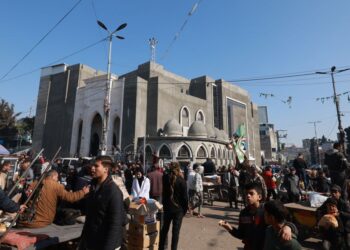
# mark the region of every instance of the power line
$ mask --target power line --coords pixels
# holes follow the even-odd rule
[[[195,12],[197,9],[199,5],[203,0],[200,0],[194,4],[188,14],[185,20],[181,26],[178,32],[177,32],[162,56],[160,59],[161,60],[163,60],[167,55],[174,44],[178,39],[180,35],[183,31],[188,22],[191,17]]]
[[[75,55],[84,51],[90,48],[95,46],[100,43],[106,40],[108,38],[106,37],[87,46],[72,53],[66,56],[60,58],[44,66],[34,69],[30,71],[16,76],[11,78],[0,80],[0,84],[1,82],[5,82],[17,79],[22,77],[33,73],[37,71],[41,70],[41,68],[50,66],[63,60]]]
[[[78,1],[63,17],[47,32],[32,48],[16,63],[0,78],[0,80],[2,80],[10,74],[25,58],[29,56],[34,49],[48,36],[52,31],[56,29],[59,24],[82,2],[82,0],[78,0]]]

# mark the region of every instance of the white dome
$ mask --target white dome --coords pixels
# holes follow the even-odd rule
[[[208,138],[216,138],[216,134],[214,129],[211,125],[207,124],[206,125],[207,134]]]
[[[168,120],[164,126],[164,130],[163,128],[164,134],[166,134],[168,136],[182,136],[182,128],[178,121],[174,119],[170,119],[172,120]]]
[[[206,127],[203,122],[199,121],[194,121],[196,122],[193,122],[188,131],[188,136],[199,137],[207,137],[207,131]]]

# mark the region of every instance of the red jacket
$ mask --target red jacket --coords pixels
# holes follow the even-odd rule
[[[277,186],[275,181],[273,181],[273,174],[271,170],[267,171],[265,171],[264,170],[263,177],[265,181],[265,183],[267,187],[267,189],[276,189],[277,187]]]

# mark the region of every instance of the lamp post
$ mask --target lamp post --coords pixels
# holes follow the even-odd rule
[[[107,153],[107,139],[109,127],[110,105],[111,97],[112,83],[110,70],[111,66],[111,60],[112,44],[113,36],[119,39],[124,39],[124,37],[115,34],[117,32],[123,29],[127,26],[127,22],[122,24],[116,29],[112,32],[109,31],[105,24],[100,21],[97,21],[97,23],[100,27],[108,32],[108,36],[107,38],[109,42],[108,59],[107,72],[106,93],[105,99],[104,102],[104,114],[103,125],[102,136],[101,145],[100,152],[101,150],[101,155],[106,155]]]
[[[339,143],[340,143],[344,154],[346,153],[345,146],[345,132],[342,126],[341,118],[341,114],[339,104],[339,98],[336,92],[335,80],[334,79],[334,74],[340,73],[345,71],[350,70],[350,68],[348,68],[340,70],[336,70],[336,68],[334,65],[331,69],[331,71],[321,72],[316,72],[316,74],[329,74],[331,75],[333,91],[333,96],[336,107],[337,117],[338,121],[339,139]]]

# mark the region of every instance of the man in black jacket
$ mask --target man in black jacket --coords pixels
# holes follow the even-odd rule
[[[121,245],[122,245],[123,225],[125,221],[125,211],[123,205],[123,197],[121,192],[117,186],[113,181],[109,173],[113,163],[110,157],[106,156],[99,156],[96,159],[91,171],[93,178],[91,185],[90,192],[87,201],[89,205],[87,209],[86,221],[82,233],[79,249],[83,250],[111,250],[120,249]]]
[[[293,161],[293,167],[295,168],[297,176],[299,177],[299,180],[303,181],[305,189],[307,189],[308,185],[308,177],[306,173],[307,165],[306,160],[305,162],[304,157],[302,153],[298,153],[298,157]]]
[[[348,203],[341,198],[341,193],[342,189],[337,185],[333,185],[331,188],[331,198],[329,198],[324,202],[322,206],[318,208],[316,213],[319,220],[323,215],[327,214],[327,204],[334,200],[337,204],[336,205],[338,211],[337,212],[344,228],[345,233],[345,237],[344,239],[347,246],[347,249],[350,249],[350,207]]]
[[[347,171],[350,167],[349,163],[342,152],[341,151],[341,144],[339,143],[334,143],[333,148],[333,150],[327,151],[325,157],[325,162],[324,162],[328,167],[329,170],[332,183],[337,185],[343,188],[344,186],[345,181],[347,177]]]

